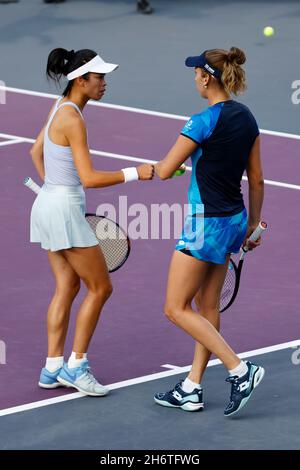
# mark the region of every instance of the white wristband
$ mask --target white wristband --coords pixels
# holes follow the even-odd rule
[[[139,179],[138,171],[137,171],[136,167],[131,167],[123,169],[122,168],[123,175],[124,173],[125,183],[135,181]]]

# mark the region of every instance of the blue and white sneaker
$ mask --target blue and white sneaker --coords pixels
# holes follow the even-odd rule
[[[58,368],[56,371],[52,372],[45,368],[42,368],[39,381],[38,384],[41,388],[50,389],[54,389],[58,387],[62,387],[63,386],[59,381],[58,383],[57,378],[62,368]]]
[[[109,389],[100,384],[93,375],[90,368],[87,360],[82,362],[81,367],[71,368],[68,367],[66,362],[58,375],[57,380],[63,385],[77,389],[80,392],[90,396],[104,396],[109,393]]]
[[[203,390],[195,388],[192,393],[185,393],[181,387],[183,381],[181,381],[170,391],[163,393],[158,393],[154,395],[154,400],[157,404],[168,407],[180,408],[186,411],[196,411],[204,409],[203,396]]]
[[[230,416],[234,415],[240,411],[246,404],[250,398],[254,390],[259,384],[263,378],[265,373],[264,368],[247,361],[246,364],[248,368],[248,372],[243,376],[239,378],[236,376],[230,376],[225,380],[231,384],[231,390],[230,401],[225,410],[224,413],[225,416]]]

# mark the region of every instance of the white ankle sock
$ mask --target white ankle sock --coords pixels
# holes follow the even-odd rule
[[[248,372],[248,368],[245,362],[243,361],[241,361],[239,365],[235,368],[229,371],[230,376],[238,376],[239,378],[246,374]]]
[[[60,357],[47,357],[46,360],[45,368],[50,372],[52,373],[63,366],[64,358],[63,356],[58,356]]]
[[[76,353],[72,351],[71,355],[68,360],[68,366],[69,368],[73,368],[80,367],[83,361],[87,359],[87,353],[83,353],[83,357],[80,359],[76,359]]]
[[[201,389],[201,384],[196,383],[192,381],[187,377],[186,378],[181,385],[181,389],[182,388],[184,392],[189,393],[193,392],[194,389]]]

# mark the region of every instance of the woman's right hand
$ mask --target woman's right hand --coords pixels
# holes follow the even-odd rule
[[[256,242],[252,241],[249,240],[250,235],[253,233],[256,228],[257,225],[254,226],[248,226],[247,231],[247,233],[245,239],[243,243],[243,247],[246,246],[247,246],[248,250],[250,251],[257,247],[261,245],[261,238],[260,236]]]
[[[136,167],[139,176],[139,180],[149,180],[153,179],[154,175],[154,165],[152,164],[143,164]]]

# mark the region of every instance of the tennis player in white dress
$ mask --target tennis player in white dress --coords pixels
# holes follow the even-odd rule
[[[32,207],[30,236],[31,242],[39,242],[42,248],[47,250],[49,262],[56,282],[55,292],[49,306],[47,319],[48,335],[48,357],[40,375],[39,386],[48,389],[64,386],[72,387],[85,394],[95,396],[107,396],[108,388],[100,384],[92,374],[87,357],[88,346],[94,332],[103,306],[112,293],[112,286],[106,264],[97,240],[85,217],[85,197],[84,188],[99,188],[139,180],[152,180],[154,167],[148,163],[114,172],[98,171],[94,169],[88,148],[86,126],[81,112],[90,99],[99,100],[103,97],[106,88],[105,75],[115,70],[119,65],[107,63],[92,50],[69,51],[59,48],[49,54],[47,66],[47,75],[58,82],[62,76],[67,77],[68,83],[61,97],[52,108],[46,124],[41,131],[31,150],[32,160],[44,184]],[[87,292],[77,314],[75,334],[71,356],[64,363],[64,348],[72,303],[79,291],[81,279],[87,288]]]

